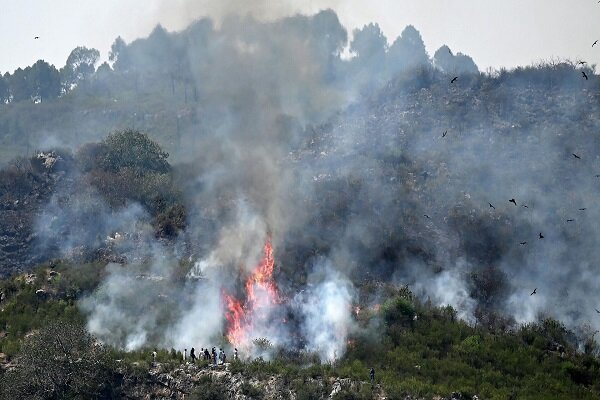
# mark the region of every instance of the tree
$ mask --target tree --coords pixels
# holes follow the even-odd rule
[[[33,89],[31,80],[28,75],[28,68],[25,70],[19,68],[10,76],[8,80],[10,92],[12,96],[12,101],[17,102],[25,100],[30,100]]]
[[[62,82],[64,87],[68,90],[71,86],[76,84],[80,81],[86,79],[95,72],[95,65],[98,61],[100,57],[99,51],[95,49],[90,49],[80,46],[74,49],[70,54],[66,62],[66,64],[61,70]]]
[[[135,130],[129,129],[117,131],[109,135],[104,142],[107,148],[103,163],[105,169],[115,172],[123,168],[128,168],[142,172],[158,172],[163,173],[168,171],[171,168],[166,160],[169,155],[161,149],[159,145],[150,139],[147,135]]]
[[[388,55],[389,70],[392,74],[402,70],[406,70],[429,64],[429,58],[426,52],[425,46],[421,36],[417,29],[410,25],[403,30],[399,37],[393,43],[389,50]]]
[[[435,66],[447,74],[459,75],[468,74],[476,74],[479,72],[477,67],[472,58],[461,53],[453,54],[447,45],[443,45],[435,52],[433,60]]]
[[[127,45],[125,41],[119,36],[115,40],[111,46],[111,49],[109,53],[109,60],[113,62],[113,66],[115,70],[119,70],[124,71],[129,68],[129,58],[127,55]]]
[[[383,57],[387,48],[387,40],[380,28],[378,24],[370,24],[365,26],[359,30],[358,29],[354,30],[354,37],[350,45],[351,51],[355,53],[360,57],[368,60],[374,57],[380,58]]]
[[[108,353],[104,347],[97,343],[81,324],[68,321],[55,321],[25,339],[16,360],[16,367],[6,372],[1,381],[2,398],[55,399],[76,398],[85,399],[116,398],[113,388],[114,369]]]
[[[25,70],[28,74],[28,77],[32,83],[31,90],[32,88],[31,98],[33,99],[37,98],[41,101],[45,99],[52,99],[58,97],[61,91],[60,74],[58,70],[53,66],[42,60],[38,60],[33,66],[29,67]]]
[[[4,77],[0,75],[0,104],[7,103],[10,99],[10,93],[9,88],[8,81],[6,77],[7,75]]]

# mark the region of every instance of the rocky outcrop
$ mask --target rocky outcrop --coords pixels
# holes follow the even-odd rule
[[[256,377],[248,377],[239,372],[233,373],[228,365],[215,367],[201,367],[189,363],[172,369],[167,365],[155,363],[144,377],[126,378],[124,387],[127,398],[138,399],[188,399],[193,398],[193,394],[205,391],[217,390],[228,400],[262,399],[267,400],[294,400],[303,396],[298,396],[298,386],[282,375],[269,375],[260,379]],[[387,398],[379,385],[371,388],[370,383],[338,378],[308,378],[302,383],[301,387],[317,387],[321,389],[323,399],[333,399],[343,391],[359,392],[363,387],[368,387],[373,392],[373,399],[383,400]]]

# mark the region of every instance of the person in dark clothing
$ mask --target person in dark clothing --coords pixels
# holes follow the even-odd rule
[[[196,360],[195,349],[192,347],[190,351],[190,357],[192,361],[192,363],[195,363]]]
[[[370,378],[371,384],[374,384],[375,375],[375,371],[373,367],[370,370]]]
[[[207,347],[204,351],[204,359],[208,361],[209,359],[210,361],[210,355]]]

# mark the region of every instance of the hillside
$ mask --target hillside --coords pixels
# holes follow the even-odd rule
[[[600,328],[597,271],[600,209],[596,203],[600,186],[600,81],[594,67],[566,60],[542,62],[531,66],[480,73],[471,58],[443,46],[430,58],[418,31],[410,25],[391,43],[374,23],[353,32],[352,41],[332,10],[309,16],[299,15],[264,23],[249,17],[231,17],[216,27],[210,19],[199,20],[181,32],[168,32],[159,26],[147,37],[128,44],[118,37],[111,51],[111,63],[96,67],[97,51],[78,47],[60,69],[41,62],[2,77],[0,113],[0,162],[0,346],[3,361],[1,388],[8,398],[25,392],[31,398],[234,398],[346,399],[381,398],[495,399],[600,398],[600,360],[596,334]],[[243,360],[218,368],[183,363],[181,352],[192,347],[239,348]],[[376,369],[375,384],[369,384],[369,368]]]

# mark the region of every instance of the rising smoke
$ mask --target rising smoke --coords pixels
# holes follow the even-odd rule
[[[275,263],[273,275],[279,294],[262,302],[260,314],[246,315],[244,341],[234,344],[249,347],[253,338],[265,338],[275,345],[294,346],[319,353],[323,361],[342,356],[354,323],[350,312],[357,297],[354,282],[364,279],[386,280],[409,285],[419,297],[455,307],[461,317],[474,324],[485,311],[502,312],[521,322],[534,321],[541,312],[558,318],[573,327],[586,322],[600,329],[590,294],[598,292],[595,263],[600,258],[598,220],[600,209],[593,207],[599,189],[592,172],[599,170],[600,140],[590,135],[600,123],[591,117],[599,107],[578,81],[555,81],[551,72],[549,89],[528,76],[480,76],[471,58],[442,47],[430,61],[418,31],[410,26],[390,45],[376,25],[370,25],[349,35],[330,9],[311,16],[298,15],[261,23],[251,16],[225,16],[217,28],[210,18],[197,21],[184,31],[172,35],[158,27],[147,40],[138,40],[116,53],[114,70],[124,75],[154,65],[152,54],[170,54],[188,74],[198,98],[198,124],[181,134],[174,164],[179,164],[188,211],[188,228],[174,245],[159,244],[151,235],[122,234],[124,242],[144,253],[134,265],[111,265],[100,288],[81,302],[91,332],[108,343],[129,349],[152,345],[178,348],[203,347],[221,343],[227,333],[225,293],[244,302],[247,279],[261,262],[264,244],[272,239]],[[45,208],[39,226],[69,226],[73,220],[84,221],[93,211],[105,222],[98,229],[83,223],[82,233],[66,234],[63,254],[75,246],[94,245],[96,239],[143,224],[145,213],[136,205],[114,212],[95,200],[92,192],[81,192],[91,206],[62,210],[58,196]],[[566,131],[571,124],[583,122],[578,132]],[[457,84],[449,85],[448,74],[460,76]],[[545,110],[532,108],[542,95]],[[354,57],[341,57],[346,47]]]

